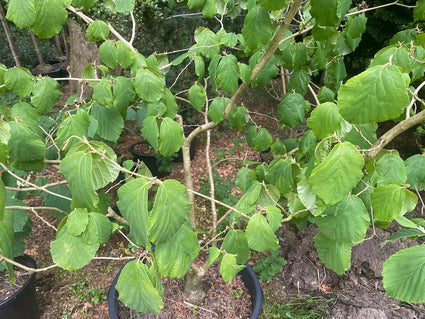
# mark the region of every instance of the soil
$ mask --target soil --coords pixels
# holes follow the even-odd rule
[[[18,268],[14,270],[14,272],[16,280],[14,284],[12,285],[9,284],[9,278],[8,274],[4,271],[0,273],[0,301],[5,301],[12,296],[22,288],[29,279],[31,274],[29,272]]]
[[[312,239],[318,230],[312,225],[299,230],[289,225],[284,225],[279,231],[282,239],[279,250],[288,263],[280,274],[275,275],[271,282],[261,282],[266,298],[266,303],[284,303],[296,297],[308,295],[326,298],[329,315],[325,318],[346,319],[425,318],[425,309],[423,305],[402,303],[386,296],[383,290],[381,273],[383,261],[397,250],[417,244],[407,240],[399,240],[381,247],[381,243],[397,229],[394,225],[386,229],[371,229],[365,241],[352,249],[352,267],[343,276],[338,276],[323,265],[318,258]],[[97,259],[82,269],[71,273],[55,268],[37,274],[37,289],[41,319],[90,318],[98,319],[109,318],[106,294],[113,279],[126,260],[117,258],[117,260]],[[211,159],[216,163],[215,167],[222,177],[235,176],[243,160],[260,161],[260,155],[245,144],[236,142],[242,135],[222,124],[218,129],[212,132]],[[27,240],[28,246],[26,252],[34,258],[40,268],[52,265],[49,249],[50,242],[54,240],[55,232],[53,228],[58,226],[59,222],[44,211],[38,211],[38,217],[29,212],[34,223],[33,233]],[[276,119],[276,107],[279,102],[270,96],[266,97],[256,90],[243,98],[243,102],[255,111],[250,114],[252,120],[260,126],[267,127],[274,137],[287,138],[300,136],[303,131],[287,129],[279,129],[279,123]],[[195,190],[199,190],[201,177],[206,177],[206,134],[199,138],[197,150],[192,165],[192,170]],[[132,158],[127,146],[139,140],[139,128],[129,122],[118,144],[114,147],[121,158]],[[127,241],[116,232],[106,245],[102,245],[97,256],[127,256]],[[183,181],[183,170],[182,163],[173,163],[174,168],[168,177]],[[208,212],[210,207],[202,201],[195,203],[200,211]],[[220,153],[213,150],[223,150],[227,155],[225,160],[215,161]],[[267,253],[253,255],[249,262],[252,266],[257,259],[267,255]],[[27,205],[38,206],[40,203],[38,198],[34,198]],[[174,310],[174,315],[185,307],[184,303],[179,303],[179,310]],[[402,143],[412,143],[409,136]],[[199,309],[199,314],[196,318],[205,318]],[[172,315],[159,318],[178,318]],[[234,146],[240,143],[241,149]],[[227,318],[240,318],[235,315]],[[219,290],[224,290],[220,285]]]

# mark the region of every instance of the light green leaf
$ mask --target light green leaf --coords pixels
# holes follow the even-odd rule
[[[345,36],[346,36],[351,39],[357,38],[359,37],[365,32],[367,19],[364,13],[361,14],[353,16],[349,16],[347,21],[343,32]]]
[[[214,0],[205,0],[205,3],[202,13],[205,18],[211,18],[215,16],[216,13],[217,15],[217,10],[216,1]]]
[[[228,98],[224,98],[216,97],[211,103],[208,111],[208,115],[214,123],[219,123],[224,120],[224,112],[225,108],[230,100]]]
[[[115,109],[100,105],[96,103],[92,106],[91,115],[97,120],[98,126],[96,131],[99,136],[104,139],[113,142],[117,142],[118,139],[124,126],[124,120],[120,114],[115,111]]]
[[[402,186],[406,184],[407,177],[406,170],[404,162],[401,158],[397,153],[387,153],[378,159],[375,164],[373,174],[370,181],[374,184],[381,185],[389,183],[393,183]]]
[[[192,10],[195,10],[199,9],[204,6],[206,0],[188,0],[187,3],[188,7]]]
[[[138,96],[148,102],[157,102],[163,97],[165,81],[164,77],[158,69],[151,67],[145,67],[137,71],[134,84],[136,92]]]
[[[356,186],[363,176],[362,170],[364,165],[364,160],[362,156],[355,146],[348,142],[344,142],[336,145],[328,155],[324,161],[314,168],[308,181],[311,185],[315,193],[328,205],[332,205],[342,200],[352,188]]]
[[[288,4],[288,0],[260,0],[259,3],[260,7],[261,6],[267,10],[272,11],[279,10],[285,8]]]
[[[340,202],[326,209],[323,214],[315,219],[315,223],[324,235],[329,238],[336,241],[356,243],[362,240],[365,236],[370,223],[369,214],[361,199],[355,196],[349,196]]]
[[[119,293],[119,298],[126,306],[143,313],[153,313],[158,314],[163,307],[162,297],[163,289],[159,275],[155,274],[154,266],[149,267],[140,260],[135,260],[127,263],[122,270],[119,277],[116,287]]]
[[[341,129],[341,126],[343,119],[340,114],[337,106],[333,103],[329,102],[324,103],[319,105],[312,111],[311,116],[307,120],[307,125],[313,130],[314,135],[320,138],[324,138],[329,135]]]
[[[41,135],[41,131],[39,127],[40,119],[40,114],[38,110],[31,105],[25,102],[20,102],[15,104],[14,104],[10,112],[11,118],[15,120],[15,122],[20,122],[26,125],[35,133]]]
[[[35,9],[36,13],[34,22],[31,26],[31,30],[40,38],[50,38],[59,33],[66,22],[68,17],[68,13],[66,9],[66,5],[65,1],[39,0],[34,0]]]
[[[250,219],[246,228],[245,232],[248,242],[249,247],[254,250],[261,252],[268,250],[274,250],[278,248],[278,238],[274,234],[272,230],[265,217],[259,213],[255,213]]]
[[[48,77],[44,77],[37,81],[32,92],[31,103],[42,113],[47,113],[52,110],[56,103],[62,95],[59,89],[59,83],[53,79]]]
[[[222,57],[217,68],[216,79],[217,83],[226,93],[231,94],[235,92],[238,87],[238,75],[237,58],[233,55],[229,54]]]
[[[21,29],[25,29],[29,27],[34,23],[35,19],[35,12],[34,1],[22,0],[10,0],[8,6],[7,11],[6,18],[11,21],[17,26]]]
[[[104,78],[99,82],[95,85],[93,92],[93,97],[97,103],[110,107],[111,107],[113,103],[113,99],[112,92],[111,84],[108,80]]]
[[[351,258],[351,246],[352,246],[350,242],[338,241],[329,238],[322,233],[318,233],[314,238],[314,244],[320,259],[324,264],[332,270],[339,275],[345,274],[343,273],[350,268]]]
[[[413,16],[415,21],[421,21],[425,20],[425,1],[423,0],[418,0],[416,5],[413,11]]]
[[[339,97],[338,104],[340,108],[340,113],[349,123],[359,123],[378,122],[396,118],[400,115],[409,103],[409,98],[407,90],[410,80],[408,75],[401,72],[398,67],[390,65],[378,65],[368,69],[356,76],[350,79],[340,88],[338,96]]]
[[[283,124],[288,126],[292,128],[304,122],[305,113],[309,110],[310,104],[305,100],[301,94],[297,93],[289,93],[285,94],[278,106],[277,114],[281,125]]]
[[[261,183],[257,181],[255,181],[250,184],[248,189],[245,194],[241,197],[235,207],[237,209],[243,212],[248,213],[249,213],[254,210],[260,195],[262,187]]]
[[[169,156],[178,151],[182,147],[184,142],[183,131],[182,127],[176,122],[170,118],[167,117],[162,120],[160,128],[159,144],[158,149],[160,153],[164,156]]]
[[[188,92],[188,96],[189,100],[193,107],[199,111],[202,110],[205,104],[206,100],[206,94],[205,90],[202,86],[198,84],[194,84],[189,90]]]
[[[25,96],[29,95],[32,90],[34,83],[34,78],[32,74],[26,69],[22,68],[18,68],[14,67],[16,68],[11,68],[6,71],[4,75],[4,82],[7,89],[13,91],[21,97],[25,97]]]
[[[425,302],[425,245],[420,245],[401,250],[396,253],[384,262],[382,275],[384,288],[389,296],[396,298],[402,301],[414,303]]]
[[[407,177],[407,182],[412,188],[416,187],[420,191],[425,190],[425,156],[420,154],[416,154],[408,158],[405,162],[406,171]]]
[[[343,136],[342,140],[343,142],[347,141],[353,144],[358,146],[362,149],[368,149],[377,139],[376,131],[378,127],[376,123],[368,123],[364,124],[358,124],[354,126],[350,131]]]
[[[235,183],[240,189],[243,193],[246,193],[249,188],[252,185],[250,184],[254,182],[257,180],[254,171],[246,167],[242,167],[237,173]]]
[[[166,276],[170,278],[176,278],[174,277],[182,278],[187,272],[189,270],[194,259],[198,256],[200,249],[196,234],[186,225],[182,225],[173,236],[173,237],[166,241],[158,244],[155,248],[155,256],[159,272],[162,276]]]
[[[251,75],[251,71],[252,71],[250,66],[244,63],[239,63],[238,65],[240,77],[241,79],[244,83],[248,83],[250,79]]]
[[[90,244],[101,243],[106,244],[108,241],[112,231],[112,225],[108,218],[104,215],[100,213],[93,212],[89,212],[88,217],[89,217],[87,226],[85,231],[83,234],[83,238],[85,242]]]
[[[109,29],[107,24],[103,21],[94,21],[88,26],[86,31],[88,40],[91,41],[95,42],[104,40],[108,37],[109,33]]]
[[[75,138],[70,138],[73,136],[77,136],[81,138],[84,136],[88,136],[88,130],[90,123],[90,119],[88,115],[82,108],[77,110],[77,113],[69,115],[64,117],[62,124],[59,128],[57,132],[56,142],[60,148],[64,148],[65,144],[70,147],[79,141]]]
[[[298,196],[303,205],[307,208],[310,208],[314,206],[316,202],[316,195],[313,191],[312,187],[308,181],[309,180],[305,178],[301,180],[300,180],[297,185],[297,190]]]
[[[84,10],[88,10],[93,7],[97,0],[72,0],[72,5],[77,8],[81,8]]]
[[[176,180],[169,179],[160,184],[155,199],[154,205],[149,217],[149,239],[155,244],[168,240],[174,236],[175,232],[179,229],[182,224],[188,223],[188,214],[193,204],[187,200],[187,191],[185,187]]]
[[[307,72],[303,70],[297,70],[293,72],[293,73],[288,84],[288,90],[304,95],[307,93],[307,89],[309,84],[309,76]]]
[[[415,209],[418,202],[418,196],[414,193],[410,191],[407,189],[405,189],[405,198],[403,202],[402,211],[401,213],[404,214],[407,212],[411,212]]]
[[[292,166],[290,161],[282,158],[278,160],[272,162],[269,168],[266,172],[266,180],[267,182],[276,186],[282,194],[290,192],[293,184]]]
[[[143,127],[141,131],[141,132],[143,136],[149,143],[153,148],[155,150],[159,149],[158,148],[158,143],[159,131],[157,122],[156,117],[152,116],[147,116],[143,122]]]
[[[246,108],[244,107],[233,107],[230,113],[228,120],[231,127],[238,130],[238,131],[242,131],[248,121],[248,117],[246,113]]]
[[[208,264],[209,266],[216,261],[219,256],[220,256],[221,252],[219,248],[215,247],[209,247],[209,260]]]
[[[149,226],[148,215],[148,191],[151,185],[143,178],[136,178],[126,183],[118,189],[118,195],[119,199],[117,203],[119,209],[125,219],[129,222],[130,228],[130,237],[136,244],[148,249],[150,248],[150,244],[148,238],[147,238]]]
[[[5,209],[4,214],[0,220],[0,253],[6,257],[12,259],[14,258],[14,241],[13,218],[13,213]],[[15,281],[15,277],[13,272],[14,268],[12,264],[6,262],[6,267],[8,271],[9,277],[12,285]]]
[[[269,14],[266,9],[258,6],[254,6],[253,8],[249,10],[245,18],[244,25],[242,32],[246,44],[250,50],[254,50],[267,44],[272,36],[273,34],[273,26]]]
[[[230,254],[236,256],[236,262],[239,264],[243,264],[248,261],[251,255],[251,251],[248,245],[248,242],[244,232],[240,230],[234,230],[229,230],[224,239],[221,249],[227,253],[225,254]]]
[[[198,81],[202,81],[200,80],[204,77],[205,71],[205,65],[204,60],[201,55],[200,57],[199,54],[197,57],[196,55],[194,59],[195,65],[195,72],[198,77]]]
[[[339,20],[337,13],[338,0],[310,0],[311,7],[310,12],[311,16],[316,19],[317,24],[324,26],[334,26],[338,24]]]
[[[266,213],[267,219],[271,228],[273,232],[276,232],[282,225],[282,221],[283,215],[279,208],[271,206],[266,208]]]
[[[192,46],[189,53],[195,52],[199,52],[208,58],[212,58],[220,52],[220,43],[216,37],[215,33],[208,29],[204,27],[198,27],[195,31],[195,37],[196,45]]]
[[[89,220],[88,213],[87,209],[77,208],[72,211],[68,216],[66,222],[66,229],[69,234],[73,236],[80,236],[86,229]]]
[[[54,263],[67,270],[72,271],[83,267],[89,263],[94,257],[99,247],[99,243],[95,244],[89,244],[84,241],[82,236],[72,236],[67,230],[66,224],[59,232],[56,239],[50,244],[52,258]]]
[[[120,76],[115,78],[113,84],[113,104],[116,111],[121,114],[124,119],[127,113],[127,108],[134,100],[136,96],[134,89],[133,81],[131,79],[124,77]]]
[[[250,145],[254,150],[259,151],[264,151],[270,148],[271,144],[273,143],[273,139],[269,131],[265,128],[260,128],[260,130],[256,132],[255,136],[253,137],[252,144]]]
[[[133,63],[134,59],[134,55],[129,46],[125,43],[121,41],[120,41],[116,43],[117,51],[117,58],[118,62],[124,69],[130,67]]]
[[[390,222],[391,221],[402,212],[403,203],[406,195],[405,189],[395,184],[387,184],[385,185],[381,185],[376,187],[371,194],[371,200],[374,213],[374,219],[378,221]]]
[[[102,43],[99,47],[99,57],[102,62],[110,68],[113,69],[116,67],[117,63],[117,58],[118,54],[117,52],[117,48],[113,40],[107,40],[106,41]]]
[[[230,254],[224,254],[220,264],[220,273],[225,281],[230,283],[239,271],[240,272],[246,266],[242,265],[237,265],[237,260],[235,256]]]
[[[135,0],[114,0],[115,6],[117,12],[122,13],[130,12],[134,10],[135,2]]]
[[[384,65],[390,63],[393,65],[401,67],[403,73],[410,73],[412,69],[412,66],[409,49],[404,45],[403,46],[395,45],[384,48],[377,52],[375,56],[370,65],[370,67],[380,65]]]
[[[3,220],[5,207],[6,199],[6,191],[5,186],[1,178],[0,181],[0,222]]]

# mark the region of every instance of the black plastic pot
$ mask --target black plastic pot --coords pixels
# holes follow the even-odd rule
[[[0,318],[9,319],[38,319],[40,318],[38,309],[38,305],[36,296],[35,283],[35,279],[36,273],[32,273],[27,282],[17,292],[7,299],[0,302]],[[36,268],[36,262],[29,256],[26,255],[15,258],[15,261],[24,265],[32,268]]]
[[[250,294],[253,307],[252,308],[252,313],[249,319],[255,319],[259,318],[262,306],[264,303],[264,299],[263,292],[258,279],[255,273],[251,267],[246,263],[244,269],[239,272],[239,274]],[[115,287],[116,286],[121,270],[114,279],[108,293],[107,302],[108,300],[109,314],[111,319],[119,319],[118,312],[118,298],[119,294]]]
[[[151,172],[153,176],[161,176],[161,172],[159,172],[159,164],[157,159],[155,155],[154,154],[150,154],[140,153],[135,150],[136,146],[145,144],[145,142],[139,142],[132,144],[129,149],[131,153],[133,156],[133,160],[135,161],[139,160],[144,162],[144,164],[148,167]]]

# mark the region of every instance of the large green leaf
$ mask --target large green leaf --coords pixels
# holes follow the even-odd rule
[[[265,128],[261,128],[257,131],[256,131],[249,144],[254,150],[259,151],[265,151],[269,149],[273,142],[273,139],[269,131]]]
[[[155,116],[147,116],[143,122],[143,127],[141,131],[141,132],[143,136],[156,151],[158,149],[158,145],[159,131],[157,121]]]
[[[319,257],[322,262],[332,270],[339,275],[341,275],[350,268],[351,258],[351,248],[352,246],[350,242],[347,242],[334,240],[326,236],[322,233],[318,233],[314,238],[314,244],[317,251]]]
[[[373,184],[381,185],[389,183],[393,183],[402,186],[406,184],[407,177],[406,170],[404,162],[398,154],[396,152],[384,155],[377,160],[374,167],[374,171],[371,180]]]
[[[246,113],[246,108],[241,106],[242,107],[233,107],[228,118],[229,123],[231,127],[237,129],[238,131],[242,131],[248,121],[248,117]]]
[[[313,130],[314,135],[320,138],[324,138],[328,135],[340,130],[343,120],[338,110],[338,107],[334,103],[328,102],[319,105],[312,111],[311,115],[307,120],[307,125]]]
[[[240,272],[246,266],[242,265],[237,265],[237,260],[235,256],[230,254],[225,254],[222,259],[220,265],[220,273],[225,281],[230,283],[239,271]]]
[[[371,194],[371,200],[374,213],[374,219],[378,221],[390,222],[391,221],[402,212],[403,203],[406,195],[405,189],[402,187],[395,184],[384,184],[376,187]]]
[[[301,94],[295,93],[287,93],[282,99],[278,106],[277,114],[281,125],[283,124],[288,126],[292,128],[304,122],[304,118],[306,113],[310,108],[310,104],[305,100]]]
[[[203,109],[205,105],[206,99],[206,94],[205,90],[202,86],[198,84],[193,84],[195,85],[192,85],[188,92],[188,97],[190,102],[193,107],[199,111]]]
[[[68,216],[66,222],[67,231],[70,235],[75,236],[80,236],[86,229],[87,225],[89,221],[88,213],[87,209],[79,208],[77,208],[72,211]]]
[[[267,182],[276,186],[282,194],[290,192],[293,185],[292,165],[290,161],[282,158],[281,158],[276,161],[272,162],[269,168],[266,172],[266,180]]]
[[[120,77],[115,78],[113,84],[113,104],[116,111],[121,114],[124,119],[127,113],[127,108],[135,98],[136,96],[134,89],[133,81],[129,78],[118,76]]]
[[[117,12],[123,13],[130,12],[134,10],[135,2],[135,0],[114,0]]]
[[[125,43],[121,41],[120,41],[116,43],[117,51],[117,58],[118,62],[123,68],[127,68],[131,66],[133,64],[134,58],[134,54],[128,44]]]
[[[188,214],[193,204],[187,200],[187,191],[185,187],[176,180],[169,179],[160,184],[155,199],[154,205],[149,217],[149,239],[155,244],[168,240],[172,238],[181,225],[188,222]]]
[[[137,72],[134,83],[135,89],[138,96],[148,102],[157,102],[163,97],[164,91],[165,81],[164,77],[158,69],[151,67],[144,67]]]
[[[69,147],[78,142],[78,139],[73,137],[76,136],[81,138],[88,135],[88,130],[90,123],[90,119],[88,115],[82,108],[77,110],[77,113],[69,115],[64,117],[62,124],[59,128],[57,132],[56,142],[59,147],[62,148],[66,145]]]
[[[255,6],[249,10],[245,18],[245,25],[242,30],[242,34],[249,49],[254,50],[267,44],[272,36],[273,34],[273,26],[269,14],[265,8],[257,6]]]
[[[317,24],[324,26],[335,26],[339,23],[339,19],[337,14],[338,0],[310,0],[311,7],[310,12],[312,16],[316,19]]]
[[[112,225],[108,218],[104,215],[99,213],[93,212],[89,212],[88,217],[89,217],[87,226],[85,231],[83,234],[83,238],[85,242],[90,244],[101,243],[106,244],[108,241],[112,231]]]
[[[196,234],[186,225],[182,225],[173,236],[173,237],[156,245],[155,250],[155,258],[158,266],[158,270],[161,275],[173,278],[177,277],[182,278],[188,271],[194,259],[198,256],[200,249]]]
[[[127,263],[121,271],[116,287],[119,293],[119,299],[128,307],[144,313],[153,313],[158,314],[163,307],[162,297],[163,289],[159,275],[155,274],[154,266],[149,267],[140,260],[135,260]]]
[[[39,127],[40,123],[40,114],[38,110],[31,105],[25,102],[21,102],[14,104],[11,110],[10,114],[13,119],[22,123],[26,125],[35,133],[41,135],[41,131]]]
[[[389,296],[408,302],[415,303],[425,302],[425,245],[419,245],[417,246],[401,250],[396,253],[384,262],[382,275],[384,288]]]
[[[337,144],[328,155],[324,161],[314,168],[309,179],[309,181],[314,191],[327,205],[331,205],[335,204],[344,198],[353,187],[359,182],[363,175],[362,171],[364,164],[364,160],[362,156],[355,146],[348,142],[344,142],[340,144]]]
[[[176,122],[170,118],[167,117],[162,120],[160,128],[159,143],[158,149],[160,153],[164,156],[169,156],[178,151],[182,147],[184,142],[183,131],[182,127]]]
[[[378,122],[396,118],[400,115],[409,103],[409,98],[407,90],[410,80],[409,76],[401,71],[398,67],[391,65],[377,65],[348,80],[340,89],[338,95],[338,104],[342,116],[350,123],[359,123]]]
[[[346,36],[351,39],[357,38],[359,37],[365,32],[367,19],[364,13],[361,14],[353,16],[349,16],[343,32],[345,36]]]
[[[216,79],[217,83],[226,93],[231,94],[235,92],[238,86],[238,75],[237,58],[233,55],[229,54],[222,57],[217,68],[217,72]]]
[[[32,74],[26,69],[22,68],[18,68],[14,67],[16,68],[11,68],[6,71],[4,75],[4,81],[6,88],[13,91],[21,97],[25,97],[25,96],[29,95],[32,90],[34,83],[34,78]]]
[[[37,81],[32,91],[31,102],[41,113],[47,113],[52,110],[56,103],[62,95],[59,89],[59,83],[53,79],[48,77],[44,77]]]
[[[103,21],[93,21],[87,28],[86,32],[87,34],[87,39],[94,42],[99,41],[105,40],[108,37],[109,33],[109,29],[107,24]]]
[[[355,196],[349,196],[340,202],[326,209],[322,215],[327,215],[325,216],[320,216],[315,219],[316,224],[324,235],[332,240],[355,243],[361,241],[364,237],[370,223],[369,214],[362,200]]]
[[[17,26],[21,29],[25,29],[29,27],[34,23],[35,19],[35,12],[34,1],[22,0],[10,0],[7,11],[6,18],[11,21]]]
[[[82,236],[72,236],[67,230],[66,224],[59,232],[56,239],[50,244],[52,258],[54,263],[67,270],[72,271],[83,267],[89,263],[94,257],[99,247],[99,243],[91,244],[85,242]]]
[[[352,129],[347,133],[343,136],[342,141],[347,141],[353,144],[358,146],[362,149],[367,149],[376,142],[377,138],[376,132],[377,128],[377,123],[369,123],[363,124],[353,125]]]
[[[412,188],[416,188],[420,191],[425,189],[425,156],[420,154],[416,154],[408,158],[405,162],[406,171],[407,177],[407,182]]]
[[[383,65],[390,63],[393,65],[401,67],[402,71],[407,74],[411,72],[412,66],[409,49],[404,44],[403,46],[397,45],[389,46],[378,51],[375,56],[370,65],[370,66]]]
[[[281,9],[285,8],[288,4],[288,0],[260,0],[259,3],[259,5],[270,11],[280,10]]]
[[[11,211],[5,210],[3,215],[0,221],[0,253],[4,256],[11,259],[15,258],[14,253],[14,242],[13,219],[13,214]],[[13,266],[7,262],[6,266],[8,270],[9,275],[9,279],[13,285],[15,278],[13,272]]]
[[[110,68],[112,69],[116,67],[117,63],[117,48],[113,40],[106,40],[106,41],[102,43],[99,47],[99,57],[102,62]]]
[[[416,5],[413,11],[413,16],[415,21],[421,21],[425,20],[425,1],[423,0],[418,0]]]
[[[111,84],[108,80],[104,78],[99,82],[95,85],[93,92],[93,97],[96,102],[102,105],[106,106],[111,107],[113,103],[113,98]]]
[[[248,213],[249,213],[254,210],[260,195],[262,187],[261,183],[257,181],[253,181],[249,186],[249,187],[242,197],[239,200],[235,207],[237,209],[243,212]]]
[[[268,250],[274,250],[278,248],[278,238],[274,234],[269,224],[264,216],[259,213],[255,213],[250,219],[246,228],[245,232],[249,247],[254,250],[261,252]]]
[[[48,38],[52,37],[60,32],[63,26],[66,22],[68,17],[68,13],[66,9],[66,1],[62,0],[34,0],[35,9],[36,13],[34,22],[31,26],[31,30],[40,38]]]
[[[225,237],[221,247],[227,254],[231,254],[236,256],[236,262],[239,264],[243,264],[248,261],[251,255],[251,251],[248,245],[248,241],[246,237],[245,233],[240,230],[236,230],[230,229]]]
[[[112,142],[116,142],[120,136],[122,130],[124,126],[124,119],[120,114],[116,112],[114,108],[109,108],[95,103],[92,107],[92,116],[96,119],[98,124],[96,133],[104,139]]]
[[[208,115],[211,119],[213,122],[218,123],[224,120],[224,111],[229,101],[229,99],[228,98],[224,98],[216,97],[211,103],[208,111]]]
[[[148,191],[151,185],[143,178],[137,178],[126,183],[118,189],[118,195],[119,199],[117,203],[119,209],[125,219],[129,222],[130,228],[130,238],[135,241],[136,244],[148,249],[150,248],[150,244],[148,238],[147,238],[149,226],[148,215]]]
[[[214,32],[213,32],[207,28],[203,27],[198,27],[195,31],[195,37],[196,45],[192,46],[192,47],[189,53],[192,53],[192,51],[199,52],[208,58],[212,58],[220,52],[220,43],[217,38]],[[214,78],[216,77],[211,77]]]

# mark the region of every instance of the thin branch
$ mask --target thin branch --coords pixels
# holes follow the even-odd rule
[[[5,261],[15,266],[25,270],[31,273],[43,272],[51,269],[54,268],[58,267],[58,265],[54,264],[47,267],[41,268],[35,268],[29,267],[19,263],[0,254],[0,262],[4,260]]]
[[[42,206],[6,206],[5,209],[9,209],[10,210],[14,209],[29,210],[33,210],[31,209],[38,210],[52,210],[60,213],[64,215],[64,216],[68,216],[68,213],[56,207]]]
[[[425,81],[423,81],[415,90],[412,95],[413,95],[411,101],[407,107],[406,110],[406,118],[407,120],[410,116],[410,111],[414,104],[414,103],[416,100],[417,95],[421,89],[425,86]]]
[[[55,232],[57,232],[57,228],[51,224],[37,213],[37,211],[32,207],[31,206],[30,210],[32,213],[44,223],[48,226],[55,230]]]
[[[313,96],[314,99],[316,103],[316,105],[320,105],[320,102],[316,93],[310,84],[309,83],[308,88],[310,92]]]
[[[24,188],[20,187],[10,187],[6,186],[6,189],[12,191],[19,191],[23,192],[32,191],[36,191],[40,190],[40,186],[34,187],[28,187]],[[67,184],[67,181],[65,180],[63,181],[61,181],[47,184],[42,186],[43,188],[47,188],[60,185]]]
[[[415,7],[416,6],[411,6],[399,3],[398,0],[393,2],[381,5],[375,7],[367,8],[354,12],[348,13],[344,16],[348,17],[347,16],[355,15],[370,11],[375,10],[386,7],[395,5],[411,9]]]
[[[129,42],[132,46],[134,41],[135,40],[136,30],[136,22],[132,11],[130,11],[130,15],[132,22],[132,34]]]

